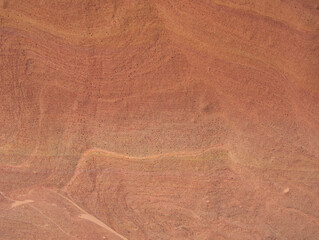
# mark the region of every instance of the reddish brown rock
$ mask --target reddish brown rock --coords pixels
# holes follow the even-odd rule
[[[319,25],[318,4],[315,0],[297,1],[264,0],[252,1],[187,0],[177,1],[165,0],[65,1],[0,0],[0,235],[2,239],[268,239],[319,239],[319,120]]]

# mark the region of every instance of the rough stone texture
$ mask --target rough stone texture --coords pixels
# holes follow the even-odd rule
[[[111,0],[102,1],[96,0],[0,0],[0,240],[33,239],[134,239],[259,240],[319,240],[319,4],[317,0]]]

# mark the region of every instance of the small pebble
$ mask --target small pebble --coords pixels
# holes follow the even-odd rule
[[[289,188],[285,188],[287,189],[284,189],[283,193],[286,194],[291,190]]]

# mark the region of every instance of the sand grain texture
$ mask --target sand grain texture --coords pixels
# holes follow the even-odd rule
[[[88,0],[70,1],[0,0],[0,238],[5,240],[18,239],[163,239],[230,240],[319,239],[319,3],[315,0],[222,0],[175,1],[169,0]]]

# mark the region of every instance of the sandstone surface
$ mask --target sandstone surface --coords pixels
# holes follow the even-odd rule
[[[315,0],[123,0],[55,0],[0,0],[0,240],[33,239],[125,239],[266,240],[319,240],[319,2]]]

